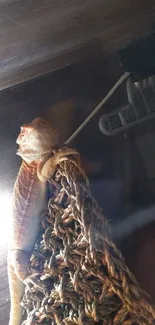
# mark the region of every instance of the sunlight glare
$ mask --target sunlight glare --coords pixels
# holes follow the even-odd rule
[[[6,245],[8,242],[8,241],[10,234],[10,229],[11,207],[11,196],[9,193],[5,192],[1,192],[0,195],[0,246]]]

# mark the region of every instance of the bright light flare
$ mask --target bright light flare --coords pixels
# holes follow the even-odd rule
[[[1,192],[0,195],[0,246],[6,246],[6,245],[8,242],[10,235],[10,229],[11,221],[10,223],[11,215],[11,200],[12,202],[11,196],[9,193],[5,192]]]

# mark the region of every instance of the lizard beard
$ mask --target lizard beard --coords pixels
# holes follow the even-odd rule
[[[17,151],[17,155],[19,155],[25,162],[30,163],[34,162],[34,161],[36,162],[41,160],[47,156],[52,152],[50,151],[51,152],[47,151],[48,152],[43,151],[42,154],[40,151],[34,150],[27,150],[29,149],[22,151],[20,149]]]

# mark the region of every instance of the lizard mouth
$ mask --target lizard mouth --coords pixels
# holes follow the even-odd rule
[[[16,142],[19,146],[19,147],[16,152],[17,155],[21,155],[28,150],[30,145],[30,141],[29,141],[31,133],[33,133],[34,129],[33,131],[32,127],[27,126],[23,126],[19,129],[21,129],[19,136],[17,138]]]
[[[24,150],[25,149],[26,151],[27,147],[25,146],[19,146],[19,147],[16,152],[17,154],[21,154]],[[25,148],[24,149],[24,147],[25,147]]]
[[[51,124],[48,122],[39,117],[37,118],[35,118],[32,122],[28,124],[24,124],[24,125],[20,127],[20,131],[21,130],[19,135],[16,141],[17,144],[21,145],[27,142],[28,138],[29,137],[31,132],[35,131],[38,127],[51,128]]]
[[[51,145],[52,147],[51,141],[57,142],[57,135],[56,131],[52,127],[51,123],[50,123],[46,121],[41,118],[35,118],[31,123],[27,124],[23,124],[20,128],[20,132],[16,140],[16,144],[17,143],[19,147],[16,152],[16,154],[20,156],[30,160],[30,156],[37,160],[41,158],[43,154],[50,151],[51,153]]]

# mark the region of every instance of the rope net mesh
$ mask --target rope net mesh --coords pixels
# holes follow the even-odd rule
[[[30,259],[29,271],[29,275],[22,301],[22,305],[24,308],[23,320],[22,325],[36,324],[53,325],[87,325],[102,324],[107,325],[154,324],[155,316],[155,308],[151,303],[149,296],[140,287],[134,276],[127,267],[121,253],[117,248],[111,238],[107,219],[105,217],[103,212],[92,195],[84,172],[81,167],[79,156],[73,155],[68,157],[57,166],[54,174],[49,181],[55,187],[54,196],[49,199],[48,208],[43,214],[41,218],[41,231]]]

